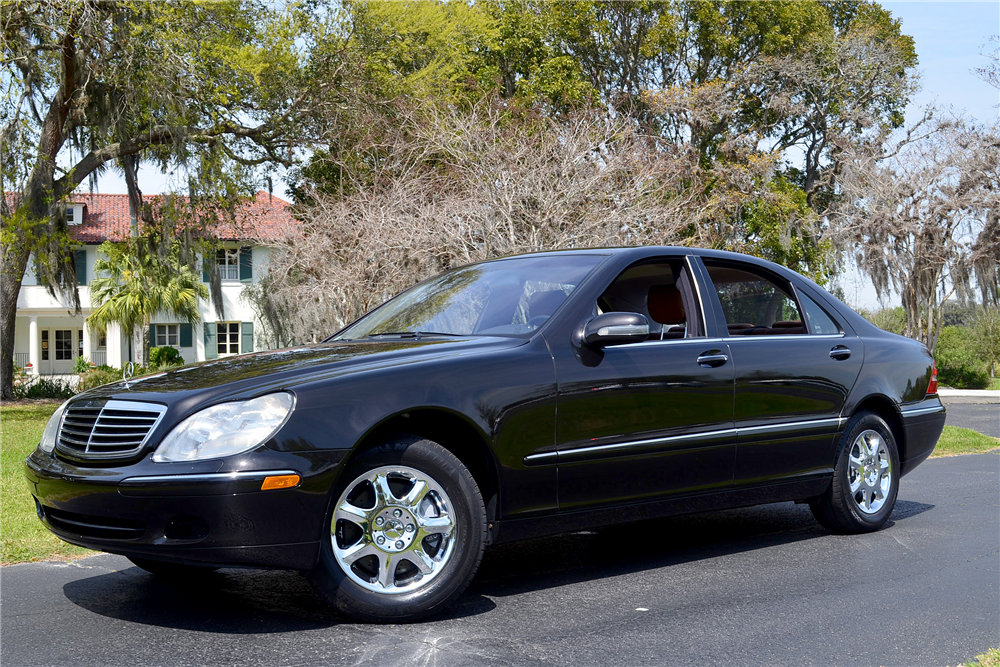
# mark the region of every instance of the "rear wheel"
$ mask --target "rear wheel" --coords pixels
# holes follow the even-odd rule
[[[343,482],[337,486],[321,546],[319,563],[309,577],[316,589],[340,612],[363,621],[410,622],[439,611],[463,592],[479,567],[486,540],[486,518],[483,500],[473,477],[457,457],[436,443],[420,438],[403,438],[364,453],[343,474]]]
[[[848,424],[842,439],[840,452],[835,465],[834,477],[829,490],[810,505],[814,515],[823,526],[836,533],[860,533],[873,531],[882,527],[892,512],[897,496],[899,480],[899,464],[897,447],[891,431],[883,419],[875,413],[863,412],[854,416]]]

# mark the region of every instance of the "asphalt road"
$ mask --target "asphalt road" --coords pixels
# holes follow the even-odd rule
[[[685,517],[507,545],[490,550],[472,587],[445,618],[409,626],[367,626],[345,623],[328,613],[302,577],[293,573],[225,570],[196,585],[174,586],[131,566],[123,557],[100,555],[71,564],[41,563],[3,567],[0,641],[2,665],[385,665],[712,665],[735,664],[857,665],[956,665],[1000,641],[1000,455],[989,454],[929,460],[902,481],[900,499],[887,529],[864,536],[831,536],[814,522],[807,507],[789,503]]]
[[[949,425],[969,428],[990,436],[1000,438],[1000,404],[977,404],[955,403],[946,405],[947,412],[946,423]]]

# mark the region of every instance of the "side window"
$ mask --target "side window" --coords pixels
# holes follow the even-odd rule
[[[665,340],[703,337],[705,332],[704,322],[692,281],[682,258],[669,260],[647,261],[630,267],[621,273],[597,300],[598,312],[634,312],[646,316],[650,323],[650,340]]]
[[[713,282],[724,312],[729,335],[784,335],[805,334],[806,330],[801,313],[788,285],[784,281],[776,280],[756,271],[753,267],[727,263],[706,262],[706,267]]]
[[[799,290],[798,294],[810,333],[815,334],[838,334],[842,332],[840,327],[826,312],[821,306]]]

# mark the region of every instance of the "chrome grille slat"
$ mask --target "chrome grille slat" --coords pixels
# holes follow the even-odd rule
[[[98,399],[81,401],[67,407],[57,440],[57,449],[67,457],[79,460],[129,458],[139,453],[166,410],[166,405],[128,401]]]

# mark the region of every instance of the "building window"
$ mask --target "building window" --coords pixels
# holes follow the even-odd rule
[[[161,324],[156,326],[156,346],[179,346],[179,325],[175,324],[171,324],[165,325]]]
[[[55,360],[72,360],[73,356],[73,330],[55,330]]]
[[[240,252],[238,248],[227,248],[217,250],[217,263],[220,274],[221,280],[239,280],[239,268]]]
[[[78,331],[78,351],[77,356],[82,357],[84,348],[84,332],[81,328]]]
[[[100,349],[105,349],[107,346],[107,336],[106,332],[100,332],[98,339],[98,343],[97,347]]]
[[[49,360],[49,331],[44,329],[41,333],[41,360],[45,361]]]
[[[217,349],[219,357],[224,356],[239,354],[240,330],[240,322],[219,322],[217,325]]]
[[[75,216],[75,210],[73,206],[66,206],[66,224],[75,224],[74,214]]]

